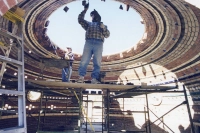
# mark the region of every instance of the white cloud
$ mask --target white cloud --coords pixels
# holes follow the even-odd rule
[[[187,2],[199,8],[200,8],[200,0],[184,0]]]

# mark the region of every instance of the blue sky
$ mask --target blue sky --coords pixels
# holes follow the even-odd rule
[[[110,32],[110,38],[105,39],[104,46],[103,55],[108,55],[117,53],[122,52],[131,48],[140,41],[144,33],[144,25],[140,23],[141,17],[137,12],[131,8],[126,12],[126,5],[115,1],[108,0],[104,2],[100,0],[89,0],[90,6],[85,16],[86,21],[91,21],[90,12],[96,9],[101,16],[101,20],[108,28]],[[85,31],[78,22],[78,16],[83,9],[82,1],[75,1],[65,5],[64,5],[52,13],[52,14],[48,19],[50,22],[48,28],[47,33],[51,40],[53,42],[61,48],[65,50],[66,47],[72,47],[74,53],[82,54],[83,49],[85,41]],[[68,12],[64,12],[63,8],[66,6],[69,8]],[[121,5],[123,6],[123,10],[120,10],[119,7]]]

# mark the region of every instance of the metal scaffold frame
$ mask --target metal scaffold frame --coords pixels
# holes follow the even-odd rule
[[[4,37],[9,39],[11,44],[8,46],[7,47],[7,51],[5,52],[5,56],[0,55],[0,61],[2,61],[1,75],[1,79],[0,83],[2,81],[3,73],[7,63],[11,64],[17,67],[18,69],[18,89],[16,90],[12,90],[4,89],[0,88],[0,93],[3,94],[17,95],[18,97],[18,112],[17,110],[18,118],[18,126],[16,127],[1,129],[0,130],[1,133],[27,133],[26,113],[26,110],[25,105],[26,107],[25,100],[26,100],[25,93],[25,88],[24,69],[24,45],[22,31],[23,25],[22,21],[14,21],[15,24],[13,32],[11,33],[4,29],[0,28],[0,36]],[[13,45],[16,44],[18,51],[18,59],[16,60],[8,57],[10,52],[11,46]],[[5,46],[0,45],[1,49],[5,49]],[[15,35],[16,30],[18,30],[18,36]]]
[[[145,121],[147,122],[145,128],[147,130],[143,131],[141,130],[140,132],[152,133],[151,125],[155,123],[155,122],[159,120],[166,127],[173,133],[175,133],[162,119],[164,116],[168,114],[172,111],[178,107],[182,105],[186,105],[188,113],[188,115],[190,122],[191,129],[191,133],[195,133],[194,125],[193,122],[189,105],[189,101],[188,101],[186,89],[184,84],[183,86],[183,90],[175,91],[168,91],[154,90],[141,90],[129,92],[130,93],[135,94],[139,94],[141,91],[145,96],[146,104],[144,108],[144,111],[139,111],[137,112],[139,113],[144,113],[145,115]],[[148,94],[153,93],[155,92],[160,93],[183,93],[184,95],[185,101],[182,102],[168,111],[166,113],[159,117],[151,110],[150,109],[149,107]],[[108,102],[107,109],[107,131],[110,132],[109,125],[110,117],[109,119],[110,107],[109,102],[110,98],[109,94],[110,96],[109,90],[107,90],[107,104]],[[152,122],[149,120],[151,120],[150,116],[150,112],[155,116],[158,118],[154,121]],[[121,97],[116,97],[119,98],[123,98],[123,108],[124,108],[124,99],[125,93],[122,92],[119,96],[121,95]],[[138,111],[132,111],[130,112],[136,112]],[[123,110],[123,112],[126,112],[128,111],[124,111],[124,109]]]

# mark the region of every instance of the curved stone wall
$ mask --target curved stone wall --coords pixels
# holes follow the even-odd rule
[[[199,100],[200,62],[200,44],[199,46],[200,38],[200,13],[199,15],[200,9],[182,0],[136,0],[132,1],[128,0],[118,1],[129,5],[139,13],[144,20],[145,28],[144,36],[136,46],[127,51],[124,51],[120,54],[116,54],[103,57],[102,64],[102,71],[106,72],[105,82],[125,82],[123,83],[131,82],[137,84],[144,82],[149,85],[160,84],[165,84],[167,85],[178,81],[184,83],[189,91],[193,101],[194,118],[197,119],[200,117],[198,113],[199,111],[198,103],[194,102]],[[53,0],[31,0],[27,1],[23,0],[5,0],[1,2],[0,14],[2,15],[6,13],[6,11],[15,5],[17,5],[26,11],[24,24],[25,50],[25,75],[27,75],[29,79],[37,79],[41,72],[39,63],[40,63],[39,57],[48,57],[59,58],[63,55],[63,51],[50,41],[49,37],[46,37],[44,32],[45,24],[49,15],[58,8],[64,4],[71,2],[66,0],[61,1]],[[46,68],[44,72],[44,80],[48,79],[61,80],[61,70],[56,68]],[[77,72],[81,55],[75,55],[75,59],[73,67],[73,71],[72,80],[77,79],[78,75]],[[17,70],[16,66],[8,65],[5,74],[10,77],[17,77],[13,75]],[[8,30],[10,26],[10,22],[1,16],[0,17],[0,27],[6,30]],[[87,74],[85,78],[89,81],[92,68],[92,63],[90,63]],[[10,56],[14,58],[17,53],[16,51],[16,47],[13,47]],[[9,43],[9,40],[0,36],[0,40],[5,43]],[[30,54],[29,51],[33,51]]]

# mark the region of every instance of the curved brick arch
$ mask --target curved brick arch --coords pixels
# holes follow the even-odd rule
[[[187,74],[194,74],[199,68],[198,60],[197,56],[199,52],[199,32],[198,28],[193,27],[199,27],[197,22],[199,19],[198,15],[199,9],[185,2],[180,4],[180,1],[169,2],[165,1],[153,2],[154,0],[143,1],[138,0],[131,2],[126,0],[126,4],[128,4],[138,12],[142,16],[145,23],[147,37],[138,43],[137,47],[132,47],[129,51],[125,51],[120,55],[120,53],[103,57],[102,64],[102,71],[106,71],[108,76],[105,79],[109,81],[118,81],[118,75],[121,75],[122,79],[128,78],[129,80],[142,79],[146,82],[151,82],[151,77],[154,78],[157,74],[158,78],[160,74],[168,73],[168,70],[173,70],[174,73],[180,77]],[[31,0],[27,1],[21,0],[0,0],[0,4],[10,8],[16,4],[26,11],[25,18],[25,28],[24,35],[26,44],[25,49],[26,53],[29,53],[29,50],[33,51],[31,55],[33,57],[26,62],[26,68],[30,71],[29,78],[35,79],[40,72],[39,68],[34,65],[38,63],[38,54],[44,56],[48,55],[48,51],[51,55],[56,56],[53,47],[48,45],[50,43],[45,40],[42,32],[44,28],[44,24],[50,14],[61,6],[74,0],[59,0],[61,1],[53,0],[49,1],[45,0]],[[45,70],[46,78],[50,78],[60,80],[60,69],[54,69],[56,70],[47,69]],[[72,75],[72,79],[77,79],[77,72],[81,55],[75,55],[75,62],[73,65],[74,74]],[[8,27],[8,21],[3,19],[2,28],[7,29]],[[58,54],[62,54],[62,50],[58,47],[55,52]],[[88,70],[88,76],[92,70],[92,65],[89,65]],[[153,64],[158,67],[153,67],[154,74],[149,64]],[[180,27],[185,27],[188,29],[185,31]],[[146,69],[144,76],[142,67]],[[128,71],[124,77],[123,71]],[[190,23],[185,23],[184,20],[185,20]],[[15,72],[10,70],[12,74]],[[86,79],[90,79],[89,75]],[[115,0],[120,2],[122,0]],[[41,47],[43,51],[41,52]],[[135,69],[137,73],[134,72]],[[192,26],[189,25],[192,23]]]
[[[120,2],[124,1],[128,5],[135,7],[142,17],[146,26],[146,32],[147,36],[141,41],[142,45],[138,45],[137,49],[132,47],[130,51],[126,51],[121,54],[111,55],[103,58],[102,64],[102,71],[107,73],[106,74],[104,81],[108,83],[125,83],[130,82],[136,85],[140,84],[149,85],[178,85],[184,83],[188,89],[187,93],[190,93],[190,99],[194,103],[191,107],[193,110],[194,121],[199,121],[200,118],[199,113],[200,105],[199,107],[200,89],[200,47],[199,43],[200,39],[200,18],[199,13],[200,9],[182,0],[171,1],[167,0],[145,0],[147,1],[137,0],[132,1],[126,0],[115,0]],[[25,74],[28,79],[42,80],[37,77],[41,72],[39,66],[40,48],[49,48],[48,51],[53,51],[42,38],[44,25],[49,15],[61,5],[65,2],[68,3],[76,0],[29,0],[21,2],[15,0],[21,8],[26,11],[25,18],[25,26],[24,30],[25,44]],[[179,132],[180,124],[183,124],[182,117],[184,120],[184,125],[180,125],[184,128],[190,129],[186,109],[181,107],[165,118],[165,122],[169,120],[169,127],[176,131],[174,132]],[[56,81],[61,81],[60,68],[46,68],[43,73],[43,80]],[[174,107],[175,101],[182,100],[185,96],[179,94],[177,98],[173,94],[172,97],[164,96],[166,106],[164,106],[153,108],[153,111],[159,112],[161,107],[165,113],[165,108],[169,108],[169,102]],[[75,57],[75,61],[73,65],[73,72],[72,77],[73,83],[78,77],[79,57]],[[17,70],[17,68],[12,66],[8,66],[6,71],[7,81]],[[2,17],[0,19],[0,27],[7,29],[9,25],[8,21]],[[90,65],[84,80],[90,80],[90,74],[92,70],[92,65]],[[139,110],[138,103],[143,104],[141,97],[134,101],[136,107],[135,110]],[[171,119],[177,117],[177,114],[181,114],[183,111],[183,115],[176,121],[171,122]],[[12,57],[16,56],[16,51],[12,50]],[[138,117],[138,121],[141,121],[141,117]],[[1,2],[5,2],[7,0],[0,0]],[[30,49],[32,53],[28,53]],[[43,54],[47,54],[45,50]],[[52,97],[53,99],[57,97]]]
[[[3,16],[8,10],[22,1],[24,0],[0,0],[0,15]]]

